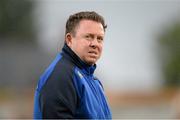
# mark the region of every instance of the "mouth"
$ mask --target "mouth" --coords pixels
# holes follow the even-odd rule
[[[96,55],[99,54],[95,51],[89,51],[88,53]]]

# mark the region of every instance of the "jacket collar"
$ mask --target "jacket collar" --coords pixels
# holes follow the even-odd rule
[[[96,68],[96,64],[92,65],[90,65],[80,59],[75,53],[76,52],[73,52],[71,48],[65,43],[63,48],[62,49],[62,54],[76,65],[81,69],[82,69],[82,71],[89,75],[93,75],[94,72]]]

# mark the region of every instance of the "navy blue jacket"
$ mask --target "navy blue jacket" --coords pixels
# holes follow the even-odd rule
[[[35,92],[34,111],[34,118],[71,118],[100,119],[111,119],[111,112],[108,105],[104,92],[101,82],[93,75],[96,65],[91,66],[82,61],[69,47],[65,44],[62,50],[62,53],[59,53],[55,59],[40,78]]]

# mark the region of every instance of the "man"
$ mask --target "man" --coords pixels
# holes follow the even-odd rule
[[[111,119],[111,113],[105,96],[101,82],[93,75],[94,71],[96,68],[96,61],[100,58],[103,46],[104,38],[105,31],[106,27],[103,17],[94,12],[84,11],[86,12],[80,12],[70,16],[66,23],[65,43],[61,53],[59,54],[41,77],[38,84],[35,95],[34,118],[72,118],[76,119],[80,118],[89,119]]]

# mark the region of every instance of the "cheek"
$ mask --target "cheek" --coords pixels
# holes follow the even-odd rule
[[[99,48],[99,52],[102,53],[103,47],[103,45],[100,45]]]
[[[81,51],[83,52],[87,52],[89,47],[89,45],[88,41],[84,41],[86,42],[81,42],[79,45],[79,49],[83,50]]]
[[[84,44],[79,44],[77,48],[80,53],[83,54],[87,54],[88,50],[88,46]]]

